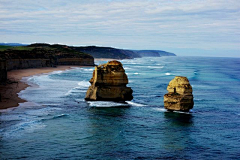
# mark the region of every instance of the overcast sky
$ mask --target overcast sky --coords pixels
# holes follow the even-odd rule
[[[240,56],[240,0],[0,0],[0,42],[9,42],[30,43],[37,42],[58,43],[70,45],[88,45],[109,46],[118,48],[133,49],[156,49],[169,51],[175,53],[180,56],[182,55],[223,56]]]

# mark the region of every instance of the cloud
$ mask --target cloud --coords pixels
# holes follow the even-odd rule
[[[90,44],[95,45],[117,46],[122,48],[145,49],[183,48],[210,49],[231,49],[239,50],[240,18],[240,3],[236,0],[187,0],[183,1],[177,0],[170,1],[164,0],[103,0],[99,1],[95,0],[71,0],[67,1],[63,0],[54,0],[50,1],[46,0],[37,1],[27,0],[0,0],[0,36],[6,39],[1,41],[22,42],[28,42],[37,41],[42,42],[48,41],[54,43],[60,43],[80,45]],[[19,38],[14,38],[14,35]]]

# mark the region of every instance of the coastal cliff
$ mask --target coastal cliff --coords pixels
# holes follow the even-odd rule
[[[55,67],[58,65],[69,65],[90,66],[94,66],[94,58],[90,55],[82,52],[76,51],[66,46],[57,45],[41,44],[34,44],[27,46],[11,47],[7,47],[7,48],[0,51],[0,76],[0,81],[5,83],[7,75],[7,71],[18,69],[36,68],[47,67]]]

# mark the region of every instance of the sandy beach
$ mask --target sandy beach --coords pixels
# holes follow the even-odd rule
[[[19,104],[20,103],[26,102],[26,101],[18,97],[18,93],[28,87],[29,85],[22,81],[21,81],[23,77],[27,77],[40,74],[53,72],[54,71],[71,69],[71,67],[87,67],[85,66],[59,66],[55,68],[50,67],[42,68],[21,69],[19,70],[12,70],[8,72],[8,83],[4,84],[0,84],[0,90],[1,98],[0,105],[0,109],[5,109],[13,107],[17,107]],[[95,61],[106,61],[117,60],[117,59],[97,58],[96,57]]]
[[[18,93],[28,87],[29,85],[21,81],[23,77],[27,77],[40,74],[53,72],[54,71],[71,69],[71,67],[76,67],[74,66],[59,66],[55,68],[50,67],[42,68],[27,69],[13,70],[8,72],[8,78],[9,80],[7,84],[1,84],[0,87],[1,100],[0,105],[0,109],[4,109],[12,107],[16,107],[21,103],[22,103],[26,101],[18,97]],[[76,66],[79,67],[81,66]]]

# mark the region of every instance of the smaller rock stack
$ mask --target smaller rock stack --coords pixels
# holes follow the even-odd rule
[[[189,80],[185,77],[180,76],[176,76],[173,80],[171,80],[167,88],[167,89],[169,93],[165,94],[164,97],[164,105],[165,109],[170,110],[183,111],[187,112],[191,109],[192,109],[194,104],[192,92],[192,87],[189,82]]]
[[[101,65],[97,66],[93,72],[93,76],[90,81],[91,85],[88,89],[87,93],[86,94],[85,100],[99,101],[103,100],[116,101],[125,101],[129,100],[129,101],[133,99],[132,92],[133,92],[131,88],[126,86],[128,83],[128,79],[124,69],[121,63],[117,61],[109,61],[108,63]]]

